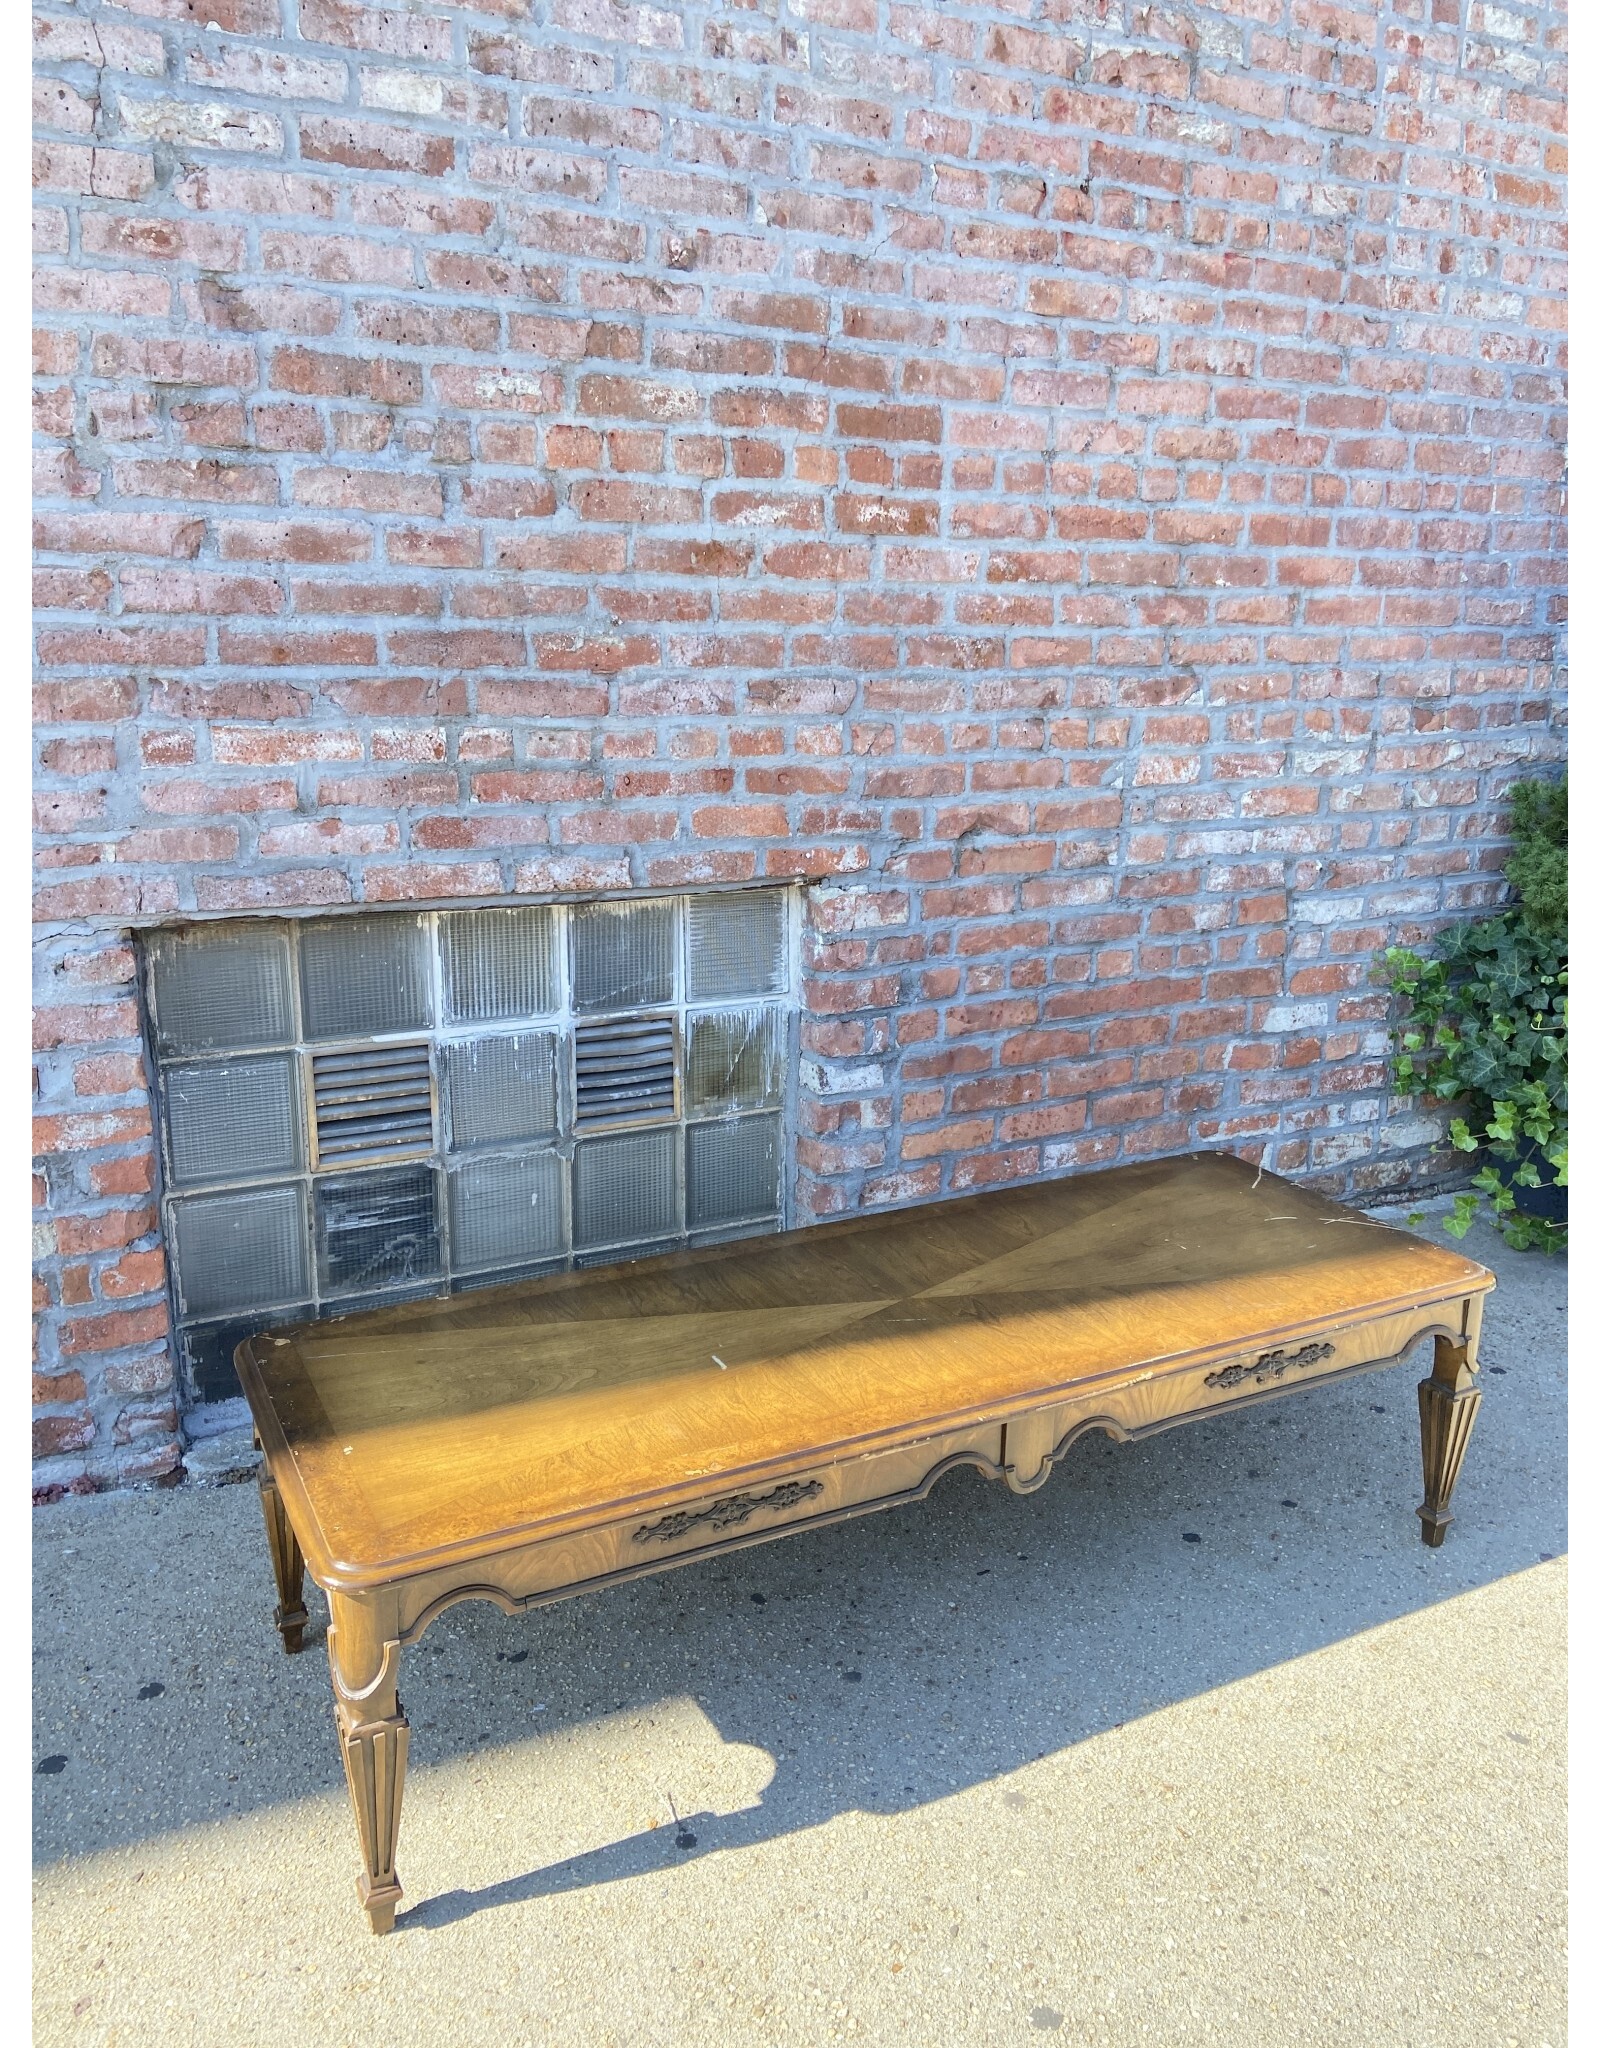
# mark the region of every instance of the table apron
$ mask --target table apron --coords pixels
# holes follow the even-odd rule
[[[1425,1335],[1474,1338],[1480,1302],[1466,1295],[1281,1343],[1255,1342],[1235,1354],[1149,1373],[1111,1386],[1089,1386],[1024,1410],[753,1478],[727,1479],[702,1497],[668,1509],[643,1509],[575,1531],[528,1541],[474,1561],[423,1568],[373,1590],[398,1626],[397,1643],[415,1643],[437,1613],[463,1599],[482,1598],[512,1612],[922,1498],[945,1472],[963,1462],[1023,1493],[1039,1487],[1078,1437],[1095,1428],[1126,1442],[1223,1410],[1280,1397],[1302,1387],[1388,1366]],[[347,1599],[363,1599],[358,1589],[329,1588]]]

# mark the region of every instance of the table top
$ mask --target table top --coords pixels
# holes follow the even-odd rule
[[[353,1590],[740,1482],[1040,1405],[1071,1392],[1492,1288],[1487,1268],[1225,1155],[1205,1152],[503,1286],[280,1330],[240,1345],[239,1373],[314,1578]]]

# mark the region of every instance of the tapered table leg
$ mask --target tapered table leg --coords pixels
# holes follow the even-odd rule
[[[1431,1548],[1441,1546],[1452,1519],[1449,1504],[1464,1458],[1482,1396],[1475,1376],[1472,1340],[1455,1341],[1437,1335],[1433,1374],[1418,1385],[1425,1498],[1417,1511],[1422,1523],[1422,1541]]]
[[[302,1554],[276,1485],[265,1462],[260,1471],[260,1492],[272,1565],[279,1596],[274,1618],[287,1653],[296,1653],[302,1648],[303,1632],[310,1618],[303,1602],[304,1564]]]
[[[396,1852],[410,1732],[397,1691],[398,1644],[383,1640],[383,1617],[361,1604],[335,1594],[331,1602],[333,1619],[328,1638],[338,1733],[364,1868],[357,1882],[358,1895],[374,1934],[390,1933],[402,1894],[396,1867]]]

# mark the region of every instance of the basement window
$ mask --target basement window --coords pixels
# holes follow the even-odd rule
[[[298,921],[241,920],[158,930],[144,936],[144,988],[160,1109],[164,1217],[179,1335],[190,1387],[200,1400],[233,1396],[232,1348],[261,1327],[769,1230],[785,1222],[793,993],[790,891],[767,889],[697,896],[417,913],[389,911]]]

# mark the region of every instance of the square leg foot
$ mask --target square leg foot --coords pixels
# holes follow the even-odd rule
[[[358,1896],[368,1919],[371,1932],[376,1935],[383,1935],[392,1931],[397,1907],[403,1895],[402,1889],[398,1882],[375,1885],[363,1877],[356,1879]]]
[[[280,1633],[286,1653],[296,1655],[303,1647],[303,1633],[310,1620],[308,1612],[303,1605],[289,1610],[280,1605],[275,1610],[274,1617],[275,1625]]]

